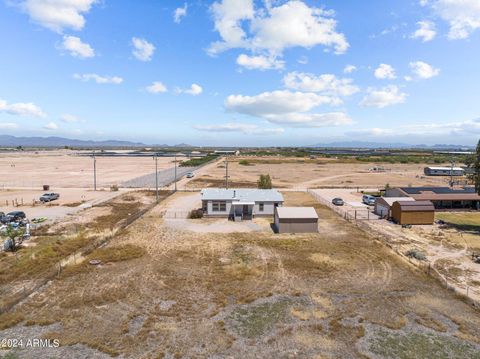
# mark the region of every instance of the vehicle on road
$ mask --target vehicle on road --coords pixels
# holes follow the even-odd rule
[[[343,206],[344,204],[344,202],[342,198],[335,198],[332,200],[332,204],[333,204],[337,206]]]
[[[14,211],[9,213],[5,216],[7,217],[9,222],[21,221],[22,220],[26,218],[26,216],[24,212],[22,211]]]
[[[186,174],[186,178],[193,178],[194,177],[194,173],[193,172],[189,172]]]
[[[56,200],[61,196],[57,193],[45,193],[40,197],[40,201],[43,202],[49,202],[55,200]]]
[[[370,195],[363,195],[362,200],[363,203],[370,206],[375,204],[375,202],[376,198],[374,196]]]
[[[4,224],[8,223],[8,218],[5,214],[4,212],[0,212],[0,224]]]

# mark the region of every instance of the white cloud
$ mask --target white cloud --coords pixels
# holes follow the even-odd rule
[[[337,21],[332,17],[334,12],[307,6],[304,2],[294,0],[285,2],[276,7],[268,0],[264,8],[255,9],[253,0],[223,0],[220,2],[216,2],[211,6],[216,30],[219,34],[222,40],[212,43],[208,50],[210,54],[214,55],[226,50],[234,48],[241,48],[249,50],[258,55],[259,53],[277,57],[282,56],[284,50],[288,48],[297,47],[311,48],[318,45],[322,45],[338,54],[346,52],[349,45],[344,35],[336,31]]]
[[[357,69],[357,67],[353,65],[348,65],[344,68],[343,72],[346,74],[349,74],[355,72]]]
[[[187,11],[188,5],[186,2],[183,7],[176,8],[174,12],[174,22],[176,23],[180,23],[182,18],[183,16],[184,18],[187,14]]]
[[[144,39],[140,38],[133,37],[132,40],[132,45],[134,48],[132,51],[133,54],[138,60],[143,61],[151,61],[152,58],[155,50],[155,46],[151,43]]]
[[[25,0],[20,3],[20,7],[24,12],[28,14],[31,20],[53,31],[60,32],[65,28],[69,28],[75,30],[82,30],[85,24],[84,14],[89,12],[93,4],[99,1],[95,0]]]
[[[14,103],[10,104],[5,101],[0,99],[0,112],[4,112],[12,115],[27,116],[43,118],[47,116],[46,115],[41,108],[36,105],[32,103]]]
[[[7,122],[0,122],[0,129],[4,130],[8,130],[17,129],[19,127],[17,123]]]
[[[50,122],[43,126],[44,129],[49,130],[54,130],[58,129],[58,125],[57,124],[53,122]]]
[[[308,111],[322,105],[337,105],[341,103],[341,100],[335,97],[322,95],[314,93],[284,91],[265,92],[255,96],[234,95],[228,96],[225,102],[225,107],[229,111],[262,118],[274,124],[282,124],[294,127],[318,127],[347,125],[354,122],[347,115],[341,112],[321,113],[312,113]]]
[[[393,105],[404,103],[408,94],[402,93],[398,87],[394,85],[390,85],[380,89],[370,88],[367,90],[367,94],[359,104],[366,107],[371,107],[384,108]]]
[[[476,30],[480,28],[480,1],[476,0],[432,0],[430,1],[423,1],[424,5],[429,4],[437,15],[448,23],[450,27],[448,37],[451,39],[463,39],[467,38]]]
[[[159,81],[155,81],[157,82],[154,82],[149,86],[145,89],[149,92],[155,94],[167,92],[168,90],[166,86],[161,82]]]
[[[314,128],[321,127],[332,127],[350,125],[355,122],[346,114],[342,112],[331,112],[329,113],[292,113],[281,115],[268,115],[264,117],[271,123],[287,125],[293,127],[310,127]]]
[[[359,91],[358,87],[352,84],[353,80],[344,78],[340,79],[336,78],[336,76],[332,74],[324,74],[317,76],[312,74],[304,73],[292,72],[285,75],[283,79],[284,86],[287,88],[297,90],[308,92],[316,92],[336,96],[349,96]]]
[[[436,29],[435,24],[431,21],[421,21],[417,23],[418,27],[418,28],[411,36],[411,38],[417,39],[421,39],[423,42],[427,42],[432,40],[435,38],[436,34]]]
[[[67,123],[77,123],[82,121],[76,116],[71,114],[70,114],[63,114],[60,116],[60,120]]]
[[[377,79],[395,79],[396,77],[395,70],[391,65],[382,63],[379,66],[375,71],[374,74]]]
[[[199,95],[203,92],[203,88],[200,85],[193,83],[189,89],[184,89],[176,88],[175,92],[179,94],[183,93],[188,94],[195,96]]]
[[[298,63],[303,65],[307,64],[309,60],[308,59],[306,56],[301,56],[297,61]]]
[[[405,125],[393,128],[374,128],[354,130],[347,132],[346,135],[357,136],[390,136],[394,137],[402,136],[406,137],[411,136],[421,136],[424,138],[428,136],[451,135],[458,135],[462,136],[469,135],[480,135],[480,118],[476,119],[456,122],[438,123],[426,123]]]
[[[228,96],[225,102],[227,110],[254,116],[282,115],[290,113],[301,112],[306,112],[321,105],[328,104],[339,104],[340,100],[328,96],[324,96],[313,93],[293,92],[287,90],[279,91],[265,92],[255,96],[233,95]]]
[[[411,62],[409,65],[413,73],[414,77],[413,79],[429,79],[438,75],[439,75],[440,71],[439,69],[435,68],[427,63],[421,61],[417,61],[415,62]],[[412,78],[407,76],[406,80],[411,80]]]
[[[370,128],[368,129],[363,129],[353,130],[346,132],[346,135],[351,136],[387,136],[392,134],[395,132],[391,129],[379,128]]]
[[[90,58],[95,56],[95,52],[93,48],[87,43],[82,42],[81,38],[74,36],[64,36],[61,48],[69,52],[71,56],[82,58]]]
[[[87,74],[75,74],[74,73],[73,78],[84,82],[93,81],[94,81],[98,84],[120,84],[123,82],[123,78],[116,76],[101,76],[97,74],[93,73],[89,73]]]
[[[285,64],[283,60],[279,60],[272,56],[265,56],[261,55],[257,56],[249,56],[245,54],[242,54],[238,56],[236,61],[238,65],[242,66],[250,70],[255,69],[263,70],[274,69],[283,69]]]
[[[197,130],[209,132],[239,132],[248,135],[269,135],[280,134],[284,132],[284,129],[280,128],[263,128],[256,125],[251,124],[237,123],[224,123],[226,124],[212,125],[200,125],[192,126]]]

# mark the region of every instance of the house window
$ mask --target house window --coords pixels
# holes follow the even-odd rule
[[[216,201],[212,202],[212,211],[215,212],[225,212],[226,210],[226,202],[224,201]]]
[[[264,211],[264,203],[259,203],[259,211],[262,212]]]

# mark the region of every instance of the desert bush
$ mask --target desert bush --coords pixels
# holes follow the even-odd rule
[[[239,161],[239,165],[248,166],[252,165],[253,164],[249,161],[245,159]]]
[[[271,189],[272,187],[272,182],[271,178],[269,174],[265,174],[267,175],[260,175],[260,177],[257,183],[258,188],[261,189]]]
[[[405,254],[407,257],[414,258],[418,260],[426,260],[426,256],[425,253],[417,249],[409,249]]]
[[[110,191],[115,192],[119,190],[118,185],[114,184],[115,185],[110,186]]]
[[[189,217],[191,219],[198,219],[203,218],[203,210],[199,209],[195,209],[190,212]]]

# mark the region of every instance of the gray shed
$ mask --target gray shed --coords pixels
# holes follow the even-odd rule
[[[318,233],[318,215],[313,207],[275,207],[274,223],[277,233]]]

